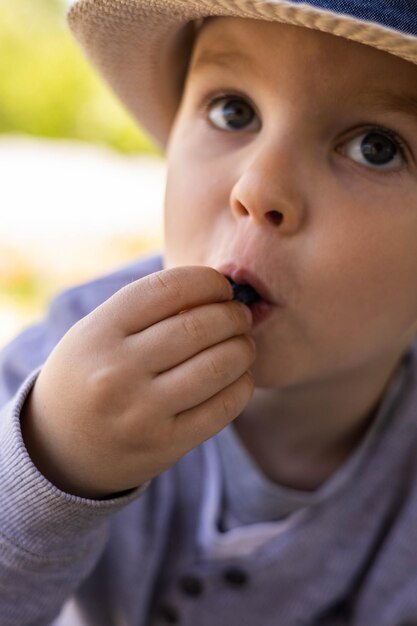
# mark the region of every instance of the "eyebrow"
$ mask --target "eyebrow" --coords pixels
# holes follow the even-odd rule
[[[231,51],[213,50],[207,49],[200,54],[194,62],[192,66],[193,72],[200,71],[209,67],[214,66],[223,69],[232,69],[237,65],[244,65],[253,69],[254,67],[253,59],[241,53]]]
[[[354,98],[353,102],[358,105],[362,105],[366,107],[372,107],[375,111],[389,113],[399,113],[408,116],[417,124],[417,95],[412,93],[388,92],[380,90],[365,92],[361,95]]]
[[[379,89],[363,92],[359,95],[348,96],[347,101],[352,105],[368,107],[382,113],[399,113],[408,116],[417,124],[417,94],[409,93],[398,93],[385,91]],[[237,52],[220,50],[211,50],[207,49],[200,54],[194,62],[192,69],[193,72],[199,72],[213,66],[222,69],[232,69],[238,66],[244,66],[256,72],[256,70],[253,58]]]

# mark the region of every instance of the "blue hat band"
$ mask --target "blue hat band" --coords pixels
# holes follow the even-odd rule
[[[370,21],[386,28],[394,29],[407,35],[412,35],[417,36],[417,3],[413,0],[299,0],[287,0],[290,4],[299,5],[309,5],[315,8],[328,11],[363,21]]]

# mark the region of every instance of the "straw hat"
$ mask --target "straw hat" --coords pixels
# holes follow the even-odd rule
[[[336,35],[386,51],[413,63],[417,63],[417,5],[407,0],[311,0],[304,2],[297,0],[75,0],[67,15],[70,28],[90,61],[143,128],[152,135],[161,148],[165,147],[180,98],[189,58],[196,33],[202,19],[211,16],[232,16],[276,21],[315,29]]]

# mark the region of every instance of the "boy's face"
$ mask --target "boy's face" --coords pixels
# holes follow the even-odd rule
[[[181,265],[208,265],[226,273],[229,265],[249,271],[267,286],[273,301],[282,303],[251,331],[259,349],[253,372],[258,386],[279,387],[364,375],[373,368],[394,364],[417,330],[417,118],[398,111],[380,94],[417,94],[417,67],[387,53],[331,35],[292,26],[237,18],[216,18],[205,23],[194,49],[182,101],[170,139],[167,155],[168,175],[166,194],[166,268]],[[214,54],[225,53],[222,67],[214,63]]]

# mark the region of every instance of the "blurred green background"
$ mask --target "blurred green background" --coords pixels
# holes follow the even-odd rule
[[[3,184],[2,201],[3,218],[0,222],[0,347],[27,325],[43,315],[52,297],[64,288],[102,274],[160,245],[162,235],[151,228],[132,227],[127,217],[139,211],[153,213],[154,201],[153,190],[161,190],[162,156],[88,64],[66,24],[65,16],[69,3],[65,0],[0,0],[0,160],[7,185]],[[34,226],[42,220],[46,230],[59,219],[61,225],[51,234],[36,239]],[[12,238],[5,222],[14,215],[19,225],[17,237]],[[80,226],[71,240],[68,236],[68,225],[81,213]],[[106,235],[94,231],[94,226],[102,224],[107,220],[110,225]],[[79,194],[74,201],[68,198],[68,179]],[[154,160],[153,176],[147,173],[145,158]],[[121,190],[120,198],[111,196],[109,189]],[[149,200],[146,208],[147,180],[152,189],[148,190]],[[57,170],[50,174],[55,161]],[[109,219],[114,219],[114,231]]]
[[[95,75],[84,59],[65,23],[67,4],[64,0],[0,0],[0,133],[23,133],[36,136],[77,139],[109,146],[121,153],[156,153],[156,149]]]

